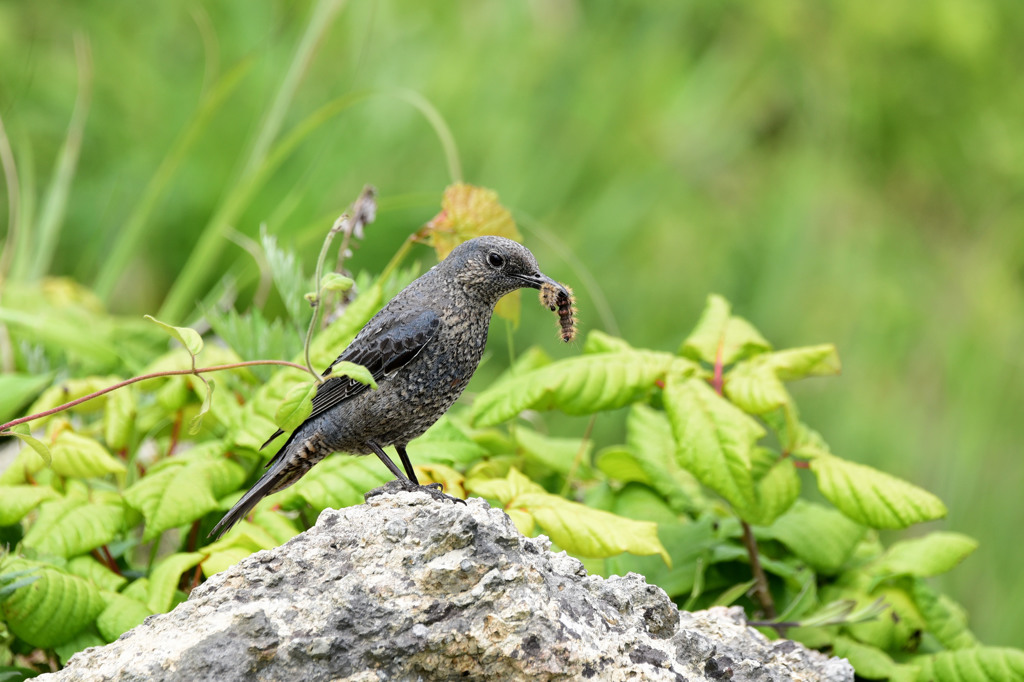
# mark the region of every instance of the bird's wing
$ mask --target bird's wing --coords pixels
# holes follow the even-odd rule
[[[377,382],[403,368],[421,352],[435,336],[440,326],[440,318],[431,310],[417,310],[405,313],[383,316],[380,321],[374,320],[363,330],[349,346],[323,373],[326,377],[337,363],[344,361],[351,362],[365,366]],[[319,385],[312,401],[311,419],[365,391],[369,387],[359,382],[344,376],[329,378]],[[278,429],[263,445],[261,449],[284,432]]]

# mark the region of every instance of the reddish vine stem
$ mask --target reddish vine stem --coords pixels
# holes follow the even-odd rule
[[[307,368],[303,365],[281,360],[256,360],[208,367],[183,370],[171,370],[152,373],[131,378],[43,412],[23,417],[0,425],[0,436],[11,436],[9,429],[15,426],[52,415],[116,390],[141,381],[162,377],[187,375],[264,365],[277,365],[291,367],[306,372]]]
[[[775,605],[769,589],[767,577],[760,562],[757,544],[750,526],[746,521],[740,518],[743,534],[743,542],[748,554],[755,583],[755,594],[762,609],[769,619],[774,619],[776,615]],[[723,340],[718,344],[714,366],[714,376],[712,385],[716,393],[721,396],[724,392],[724,381],[723,377],[724,363],[723,359],[724,345]]]

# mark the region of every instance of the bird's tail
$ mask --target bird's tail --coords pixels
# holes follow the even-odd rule
[[[293,438],[289,440],[271,461],[269,470],[252,486],[224,516],[208,535],[219,538],[240,520],[250,513],[261,500],[268,495],[288,487],[304,474],[311,464],[305,467],[297,467],[290,462],[293,458],[288,455],[295,453],[286,452],[293,443]]]

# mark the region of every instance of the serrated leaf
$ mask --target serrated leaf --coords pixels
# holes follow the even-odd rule
[[[161,468],[151,468],[147,475],[125,490],[124,495],[129,505],[143,514],[145,521],[143,541],[151,540],[165,530],[193,522],[218,507],[217,499],[227,486],[236,487],[240,485],[245,475],[241,467],[233,462],[222,458],[192,461],[175,458],[161,463]]]
[[[780,380],[789,382],[811,376],[823,376],[839,374],[841,370],[841,365],[836,348],[832,343],[813,346],[801,347],[768,353],[757,357],[758,361],[762,362],[772,370]]]
[[[38,517],[22,540],[23,547],[31,547],[44,554],[54,555],[67,558],[79,555],[111,542],[121,530],[124,524],[124,510],[121,505],[97,504],[82,499],[67,498],[60,500],[44,503],[40,508]]]
[[[163,613],[169,611],[173,604],[175,592],[177,588],[182,574],[200,563],[205,557],[203,553],[194,552],[170,554],[155,565],[149,577],[148,597],[146,605],[153,613]]]
[[[338,349],[346,347],[358,332],[381,307],[383,294],[383,289],[378,282],[363,290],[347,307],[342,314],[315,337],[310,349],[310,355],[315,367],[325,367],[338,357]],[[297,356],[294,360],[301,362],[301,358]]]
[[[939,641],[946,649],[959,649],[979,646],[978,640],[968,628],[968,617],[966,611],[950,597],[937,591],[923,580],[917,578],[913,584],[911,595],[926,624],[927,631]]]
[[[590,477],[590,462],[593,449],[593,441],[574,438],[557,438],[543,435],[521,425],[515,429],[514,436],[520,452],[529,461],[555,471],[566,477],[575,466],[577,478],[586,479]]]
[[[9,631],[34,648],[52,648],[69,640],[88,626],[103,609],[105,605],[98,589],[88,582],[76,576],[68,575],[49,565],[20,559],[13,559],[5,563],[5,570],[15,570],[38,567],[34,574],[38,579],[7,597],[0,605],[0,611]]]
[[[560,547],[573,554],[588,557],[601,558],[613,556],[626,552],[639,555],[659,554],[667,565],[671,565],[671,560],[657,535],[657,523],[627,519],[604,511],[591,509],[585,506],[548,493],[526,493],[516,497],[510,504],[512,508],[522,509],[530,514],[545,534]]]
[[[693,373],[698,369],[694,363],[665,353],[641,351],[594,354],[570,358],[500,382],[477,396],[473,404],[471,415],[474,423],[481,426],[491,426],[512,418],[527,409],[559,409],[569,414],[587,414],[598,411],[615,409],[642,399],[655,388],[655,382],[669,375],[682,377]]]
[[[190,421],[188,432],[191,435],[196,435],[201,429],[204,416],[209,412],[212,404],[213,396],[216,384],[212,378],[201,382],[205,388],[205,395],[199,411]]]
[[[881,599],[881,611],[877,618],[858,623],[847,625],[846,628],[850,635],[862,642],[876,646],[884,650],[898,651],[904,648],[917,639],[925,626],[924,621],[908,593],[899,587],[887,585],[875,589],[868,596],[858,595],[858,606],[863,606]]]
[[[763,356],[758,356],[750,360],[739,363],[726,375],[724,383],[724,392],[735,405],[749,414],[762,414],[783,407],[791,402],[791,397],[782,382],[771,368],[763,363],[758,362]]]
[[[516,509],[510,509],[505,511],[521,534],[527,537],[532,537],[536,524],[531,514],[527,511]]]
[[[920,577],[929,577],[948,572],[974,551],[978,545],[977,541],[965,535],[949,532],[934,532],[922,537],[898,542],[890,546],[884,554],[867,566],[866,570],[879,575],[908,575]]]
[[[643,403],[636,403],[630,409],[626,424],[627,432],[627,444],[654,487],[676,511],[693,510],[704,497],[700,484],[691,473],[681,467],[676,457],[676,443],[672,431],[672,427],[666,414]]]
[[[100,477],[112,473],[118,475],[124,474],[126,470],[124,463],[113,456],[97,440],[66,430],[59,434],[51,449],[52,461],[51,465],[55,473],[61,476],[71,478],[87,478]]]
[[[72,656],[79,652],[91,647],[101,646],[107,643],[99,634],[96,630],[94,626],[90,625],[68,640],[54,647],[54,650],[61,665],[66,665]]]
[[[330,376],[332,377],[345,376],[358,382],[368,386],[372,389],[376,390],[378,386],[369,369],[362,365],[347,361],[340,361],[332,366]]]
[[[309,418],[312,411],[312,400],[318,385],[311,381],[296,385],[290,390],[278,408],[275,414],[275,423],[280,430],[287,432],[293,431]]]
[[[277,245],[277,238],[261,230],[260,238],[274,283],[293,322],[300,325],[305,324],[309,318],[309,308],[303,304],[303,293],[312,288],[312,281],[303,274],[301,262],[292,251],[284,250]]]
[[[85,579],[89,581],[102,590],[116,591],[127,582],[126,578],[112,571],[90,555],[81,555],[69,560],[66,567],[67,572]]]
[[[666,410],[678,448],[677,455],[679,464],[697,477],[703,484],[712,489],[738,508],[748,508],[756,502],[750,454],[755,442],[764,435],[763,429],[747,415],[717,394],[701,379],[692,379],[685,381],[670,381],[665,390]]]
[[[775,520],[769,528],[758,531],[758,537],[773,538],[785,544],[794,554],[817,572],[827,575],[835,575],[851,555],[866,531],[864,527],[852,521],[836,510],[798,499],[790,510]]]
[[[163,322],[150,315],[144,315],[145,318],[155,323],[165,330],[168,334],[179,341],[189,353],[193,357],[199,354],[203,348],[203,341],[201,335],[193,329],[186,327],[178,327]]]
[[[442,211],[426,225],[423,231],[424,240],[436,251],[439,260],[443,260],[456,246],[470,239],[485,235],[495,235],[521,242],[522,238],[509,211],[499,202],[497,193],[492,190],[461,183],[456,183],[446,188],[441,201]]]
[[[269,509],[265,507],[258,507],[252,515],[252,523],[267,532],[275,542],[275,546],[286,542],[301,532],[294,521],[278,511]]]
[[[101,636],[108,642],[113,642],[122,634],[142,623],[144,619],[154,613],[142,602],[112,591],[104,591],[100,593],[106,603],[106,607],[97,617],[96,624]]]
[[[320,286],[321,291],[348,291],[356,283],[352,279],[336,272],[330,272],[323,275],[321,279]]]
[[[116,451],[122,450],[128,446],[133,432],[136,409],[134,393],[127,387],[115,391],[108,395],[107,407],[103,415],[104,441],[107,447]]]
[[[364,493],[381,485],[392,478],[391,474],[376,458],[356,457],[339,453],[328,457],[316,465],[295,484],[268,499],[286,509],[297,509],[307,502],[317,514],[325,508],[341,508],[362,503]]]
[[[588,333],[583,349],[583,353],[588,354],[615,352],[627,352],[636,350],[629,343],[622,339],[608,334],[599,330],[595,330]]]
[[[0,506],[0,526],[6,526],[16,524],[27,514],[43,502],[54,499],[59,497],[58,493],[50,487],[44,486],[21,485],[13,486],[0,486],[0,498],[3,502]]]
[[[631,571],[644,575],[650,584],[656,584],[674,598],[691,593],[698,575],[698,565],[703,563],[702,557],[718,540],[713,529],[714,519],[709,516],[697,521],[658,525],[658,535],[669,552],[672,562],[671,568],[659,557],[648,556],[644,557],[624,554],[606,559],[604,575],[625,575]]]
[[[444,492],[450,495],[465,500],[466,495],[463,485],[465,478],[460,472],[442,464],[432,463],[418,466],[420,484],[424,485],[435,483],[440,483]]]
[[[731,315],[731,308],[726,299],[716,294],[711,294],[694,330],[680,346],[677,354],[711,364],[718,362],[726,366],[750,355],[771,350],[771,346],[750,323],[742,318]]]
[[[40,457],[45,466],[52,466],[52,456],[49,449],[46,444],[32,436],[28,431],[28,426],[23,424],[11,430],[11,434],[23,442]]]
[[[821,451],[805,448],[796,453],[810,460],[810,469],[817,476],[820,492],[834,505],[851,519],[872,527],[889,529],[904,528],[912,524],[944,517],[947,512],[945,505],[934,495],[914,485],[868,466],[851,462]]]
[[[1024,651],[1017,649],[985,646],[944,652],[914,658],[912,662],[920,667],[918,682],[927,682],[933,680],[940,682],[963,682],[1024,680]]]
[[[107,388],[121,381],[120,377],[110,376],[94,376],[67,380],[45,390],[29,408],[28,413],[33,414],[46,411],[63,404],[86,396],[97,391]],[[107,397],[111,394],[107,394],[79,404],[69,409],[76,412],[84,414],[98,411],[105,406]],[[50,417],[33,421],[37,428]]]

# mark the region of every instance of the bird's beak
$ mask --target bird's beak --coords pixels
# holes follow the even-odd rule
[[[534,274],[525,274],[517,275],[517,278],[523,282],[523,286],[540,290],[543,284],[549,284],[568,298],[569,293],[562,284],[539,272]]]

